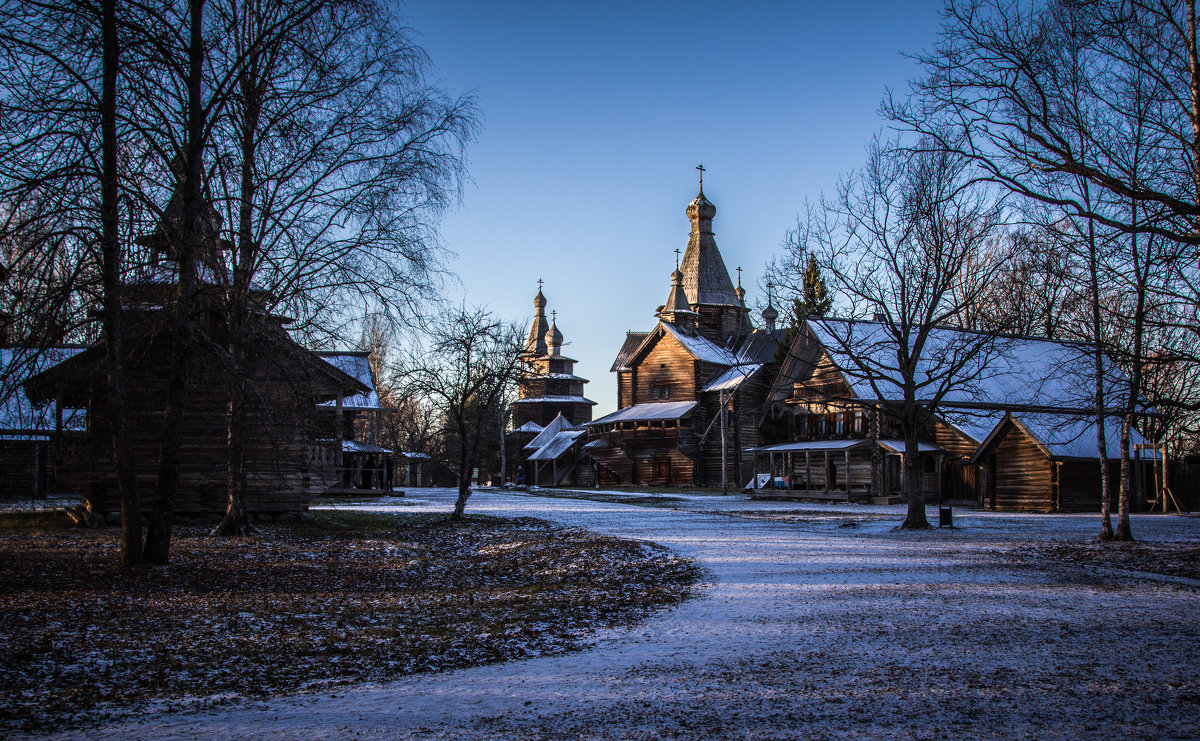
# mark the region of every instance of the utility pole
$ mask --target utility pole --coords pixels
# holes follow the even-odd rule
[[[720,413],[721,427],[721,462],[722,484],[722,495],[728,495],[727,454],[727,443],[726,439],[727,431],[727,392],[721,389],[720,393],[721,409]]]

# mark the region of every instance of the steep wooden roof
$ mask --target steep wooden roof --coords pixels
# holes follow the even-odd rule
[[[712,230],[712,222],[717,208],[706,198],[701,190],[695,199],[688,205],[686,212],[692,224],[688,245],[680,264],[683,279],[682,284],[688,300],[692,305],[702,304],[740,306],[740,301],[718,248]]]

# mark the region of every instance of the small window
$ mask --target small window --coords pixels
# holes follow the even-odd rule
[[[669,399],[669,386],[665,385],[652,385],[650,388],[650,399],[663,400]]]

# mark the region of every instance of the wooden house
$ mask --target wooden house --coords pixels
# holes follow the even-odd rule
[[[692,228],[681,263],[672,274],[667,302],[656,311],[658,322],[649,332],[630,332],[611,369],[618,374],[618,411],[588,423],[589,439],[584,448],[596,462],[596,477],[601,484],[737,486],[749,478],[752,461],[750,450],[759,444],[759,429],[776,350],[785,333],[774,328],[775,309],[763,313],[769,325],[764,330],[752,326],[740,282],[735,289],[716,244],[711,225],[717,209],[701,192],[685,209]]]
[[[227,502],[227,416],[233,383],[242,383],[249,409],[246,436],[247,510],[252,513],[276,513],[306,508],[311,493],[325,488],[323,461],[329,457],[327,446],[314,442],[317,404],[370,391],[364,383],[295,342],[283,327],[287,319],[262,309],[263,293],[254,294],[260,308],[253,312],[244,337],[245,365],[235,369],[226,350],[229,340],[223,298],[228,282],[220,267],[219,216],[209,206],[198,263],[200,308],[195,327],[200,336],[190,360],[176,509],[181,514],[223,513]],[[166,239],[167,223],[143,241],[153,249],[150,268],[125,286],[124,349],[131,445],[142,506],[149,510],[154,486],[172,355],[177,341],[168,303],[177,281],[177,263]],[[69,461],[64,461],[65,479],[101,514],[119,510],[119,498],[111,456],[111,413],[104,345],[100,342],[30,377],[23,386],[35,404],[51,403],[60,409],[86,409],[86,428]],[[163,222],[181,217],[175,198],[164,213]]]
[[[1001,337],[958,369],[965,381],[951,386],[918,435],[920,488],[926,499],[958,501],[1007,510],[1074,511],[1099,508],[1100,477],[1093,408],[1089,397],[1092,389],[1090,349],[1085,345],[1024,337]],[[894,367],[895,345],[883,323],[811,317],[798,328],[770,394],[772,426],[779,441],[756,448],[755,494],[759,496],[883,502],[901,502],[903,491],[904,432],[893,412],[901,393]],[[926,358],[943,358],[970,345],[971,331],[940,327],[929,335]],[[1115,400],[1124,379],[1111,366],[1105,380]],[[925,379],[937,373],[936,360],[926,360],[917,375]],[[1110,440],[1110,457],[1120,457],[1114,441]]]

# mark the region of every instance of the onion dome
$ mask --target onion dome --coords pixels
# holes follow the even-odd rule
[[[694,200],[689,203],[686,209],[686,214],[689,219],[695,220],[710,221],[715,217],[716,211],[716,207],[706,198],[701,190]]]
[[[552,321],[549,328],[546,333],[544,338],[547,349],[547,354],[551,356],[558,356],[563,342],[563,336],[556,326],[556,321]]]

